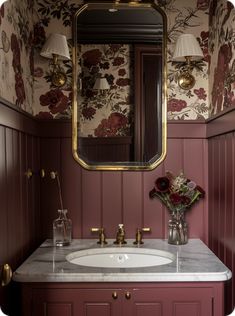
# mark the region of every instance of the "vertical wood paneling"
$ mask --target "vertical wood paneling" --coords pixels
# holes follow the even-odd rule
[[[164,172],[163,163],[157,169],[152,172],[144,172],[143,175],[144,179],[143,186],[143,226],[151,228],[151,233],[145,234],[144,238],[153,238],[154,235],[156,239],[157,238],[164,238],[166,235],[165,218],[166,210],[160,201],[156,199],[149,199],[149,193],[154,187],[156,179],[161,176]]]
[[[63,197],[64,204],[64,208],[68,210],[68,214],[69,218],[71,218],[73,226],[73,238],[81,238],[82,234],[82,216],[81,212],[82,208],[81,209],[82,203],[82,196],[81,192],[82,188],[81,179],[81,167],[79,167],[73,158],[71,154],[69,155],[68,153],[72,153],[71,144],[71,138],[65,138],[61,140],[61,185]],[[64,158],[66,155],[66,159]]]
[[[8,246],[7,248],[8,242],[7,237],[8,233],[7,226],[8,228],[7,221],[7,188],[6,167],[6,154],[5,147],[6,149],[5,136],[5,130],[6,129],[1,126],[0,127],[0,149],[1,147],[0,154],[0,188],[1,186],[0,195],[1,204],[0,217],[0,238],[1,242],[0,253],[0,265],[4,264],[8,258]]]
[[[209,201],[209,233],[210,237],[209,241],[209,245],[215,253],[232,271],[234,274],[235,268],[235,246],[234,223],[235,207],[234,203],[235,181],[235,166],[234,168],[235,161],[234,152],[235,137],[234,132],[214,137],[209,140],[209,154],[208,159],[210,163],[208,171],[209,175],[210,198]],[[229,314],[235,302],[234,296],[235,282],[233,277],[232,282],[228,283],[226,291],[226,302],[227,314]]]
[[[43,223],[42,228],[41,236],[44,238],[52,238],[52,221],[59,216],[57,210],[61,208],[60,203],[57,184],[55,179],[50,179],[50,171],[57,171],[61,179],[61,169],[61,150],[60,146],[61,144],[59,139],[47,138],[41,140],[41,146],[40,150],[41,158],[41,167],[45,169],[46,173],[46,177],[41,180],[41,201],[42,223]]]
[[[117,230],[117,225],[123,221],[123,215],[122,217],[123,211],[123,184],[121,172],[103,172],[102,175],[103,180],[102,197],[103,202],[102,205],[102,224],[105,228],[106,234],[108,238],[114,237]]]
[[[126,236],[129,238],[134,238],[136,230],[136,228],[141,228],[143,224],[143,181],[142,172],[123,172],[123,223],[125,224],[126,232]]]
[[[205,159],[204,144],[204,140],[200,139],[187,139],[183,141],[183,152],[184,156],[183,161],[183,169],[187,178],[188,178],[194,181],[204,189],[208,195],[208,190],[206,186],[207,168],[207,162]],[[198,237],[206,242],[207,228],[204,224],[205,218],[204,214],[206,210],[204,206],[205,202],[208,197],[206,195],[205,199],[201,200],[194,204],[190,210],[186,214],[186,218],[189,223],[189,236],[194,238]],[[206,172],[204,174],[205,168]]]
[[[94,238],[90,230],[93,227],[102,227],[102,207],[103,203],[102,196],[102,191],[103,181],[101,172],[95,172],[84,170],[82,170],[82,228],[82,238]]]

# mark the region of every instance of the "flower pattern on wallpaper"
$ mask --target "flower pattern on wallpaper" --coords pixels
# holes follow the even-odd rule
[[[33,21],[32,17],[33,13],[33,1],[27,0],[20,1],[16,0],[14,1],[6,1],[1,7],[0,17],[1,31],[1,47],[4,48],[0,51],[2,62],[0,68],[1,77],[0,84],[0,93],[1,97],[16,105],[26,111],[32,113],[33,111],[33,84],[34,80],[33,75],[33,46],[32,42],[33,36]]]
[[[211,110],[212,115],[220,112],[231,106],[235,106],[235,79],[234,75],[235,67],[235,61],[234,57],[235,43],[234,35],[235,29],[234,25],[235,17],[233,6],[230,2],[212,0],[210,7],[210,17],[209,21],[210,25],[209,31],[210,40],[209,47],[211,54],[211,59],[212,59],[210,71],[210,81],[211,83],[210,88],[211,94],[210,98]]]
[[[210,57],[208,51],[208,32],[207,27],[208,15],[208,9],[209,1],[201,0],[195,1],[191,1],[189,6],[187,1],[181,1],[180,8],[177,1],[171,0],[165,7],[165,9],[168,14],[168,61],[168,101],[167,103],[168,119],[175,120],[204,119],[208,117],[209,106],[208,105],[208,76],[207,74]],[[204,56],[203,60],[192,62],[193,70],[193,75],[195,76],[196,82],[195,86],[189,90],[184,90],[179,87],[177,81],[178,74],[180,73],[181,67],[185,67],[187,63],[177,63],[172,61],[173,54],[176,40],[183,33],[191,33],[195,35],[202,49]]]
[[[130,45],[118,44],[80,45],[79,50],[79,63],[81,68],[80,79],[82,83],[78,99],[80,112],[80,134],[83,136],[97,136],[101,137],[112,136],[125,136],[130,135],[131,124],[132,120],[133,107],[131,102],[132,98],[133,81],[132,66],[132,49]],[[93,89],[96,79],[101,77],[105,77],[110,87],[108,90],[101,91]]]

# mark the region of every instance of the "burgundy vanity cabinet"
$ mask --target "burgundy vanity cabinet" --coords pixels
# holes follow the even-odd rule
[[[200,282],[198,283],[28,283],[22,285],[23,300],[22,313],[23,316],[223,316],[223,282]]]

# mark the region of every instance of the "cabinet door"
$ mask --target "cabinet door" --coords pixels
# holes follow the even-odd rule
[[[78,309],[79,304],[77,298],[76,290],[68,289],[33,289],[32,299],[31,312],[30,316],[68,316],[77,315]]]
[[[33,289],[31,316],[98,316],[118,316],[122,315],[122,295],[120,294],[120,290],[112,289]]]
[[[168,288],[163,288],[139,289],[133,289],[130,293],[131,297],[128,298],[125,305],[124,316],[190,316],[212,316],[212,290],[209,288]]]

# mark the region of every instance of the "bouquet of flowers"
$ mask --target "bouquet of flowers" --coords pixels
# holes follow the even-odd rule
[[[176,176],[167,171],[166,176],[158,178],[155,182],[155,187],[150,191],[149,195],[151,199],[156,197],[159,198],[172,214],[172,215],[177,212],[183,212],[190,208],[194,203],[205,196],[204,190],[192,180],[188,179],[184,176],[183,172]]]

